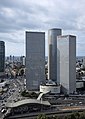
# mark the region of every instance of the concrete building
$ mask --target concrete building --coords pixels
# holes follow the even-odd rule
[[[46,92],[50,92],[50,94],[59,94],[60,92],[60,88],[61,86],[56,84],[56,83],[51,81],[50,79],[46,84],[41,84],[40,87],[40,92],[45,93]]]
[[[25,56],[21,56],[20,59],[21,65],[24,65],[24,67],[26,63],[26,59]]]
[[[0,76],[3,76],[4,74],[5,62],[5,45],[4,41],[0,41]]]
[[[66,94],[73,93],[76,89],[76,37],[71,35],[67,35],[63,36],[58,36],[57,39],[57,68],[58,68],[57,72],[57,76],[59,80],[61,85],[62,85],[62,89],[63,93],[68,93]]]
[[[41,83],[42,82],[46,81],[45,80],[45,33],[43,32],[26,32],[26,85],[28,90],[38,90]]]
[[[48,43],[49,47],[48,62],[48,79],[50,79],[57,83],[57,84],[61,84],[62,86],[62,91],[65,93],[73,93],[76,89],[76,37],[74,36],[69,35],[67,36],[59,36],[63,33],[61,33],[61,29],[56,29],[56,28],[54,29],[50,29],[48,32]]]
[[[61,35],[61,29],[59,29],[53,28],[55,29],[50,29],[48,32],[48,49],[49,47],[48,52],[49,50],[48,59],[48,79],[50,79],[58,83],[57,78],[57,49],[56,51],[57,47],[57,40],[56,40],[58,35]]]

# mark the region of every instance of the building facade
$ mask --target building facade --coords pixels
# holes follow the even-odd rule
[[[57,73],[57,78],[58,78],[60,83],[62,86],[62,92],[64,93],[68,93],[66,94],[72,93],[76,91],[76,37],[74,36],[68,35],[64,35],[66,36],[58,36],[57,39],[57,70],[58,68]]]
[[[49,52],[48,57],[48,79],[50,79],[58,83],[57,78],[57,49],[56,51],[57,47],[57,39],[56,41],[57,37],[57,36],[61,35],[61,29],[53,28],[55,29],[50,29],[48,32],[48,49],[49,47],[48,52]]]
[[[24,65],[24,67],[26,63],[26,59],[25,56],[21,56],[20,59],[21,65]]]
[[[60,85],[56,86],[58,85],[40,85],[40,92],[45,93],[46,92],[50,92],[50,94],[59,94],[60,92]]]
[[[1,75],[4,71],[5,65],[5,45],[4,41],[0,41],[0,73]]]
[[[38,90],[41,83],[45,81],[45,33],[43,32],[26,32],[26,86],[28,90]]]

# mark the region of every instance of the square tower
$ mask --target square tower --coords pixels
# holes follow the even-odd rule
[[[28,90],[37,90],[39,89],[39,85],[42,84],[40,83],[45,81],[45,33],[43,32],[26,32],[26,85]]]
[[[5,66],[5,42],[4,41],[0,41],[0,73],[3,72],[4,72]]]
[[[68,93],[66,94],[72,93],[76,91],[76,37],[71,35],[66,35],[64,36],[58,36],[57,39],[57,77],[62,87],[62,92],[64,93]]]

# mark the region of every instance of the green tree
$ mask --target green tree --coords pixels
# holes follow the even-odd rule
[[[83,112],[82,114],[81,112],[79,119],[85,119],[85,112]]]
[[[71,119],[76,119],[76,118],[75,114],[71,114]]]
[[[45,114],[41,114],[37,116],[37,119],[48,119]]]
[[[68,116],[64,116],[63,119],[68,119]]]
[[[80,115],[77,111],[76,113],[74,113],[76,119],[79,119]]]

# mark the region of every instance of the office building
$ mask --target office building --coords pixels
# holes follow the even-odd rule
[[[45,81],[45,33],[43,32],[26,32],[26,85],[28,90],[38,90],[41,83]]]
[[[25,66],[26,62],[25,64],[26,60],[25,56],[21,56],[20,59],[21,65],[24,65]]]
[[[12,56],[10,54],[10,62],[12,62]]]
[[[61,29],[53,28],[55,29],[50,29],[48,32],[48,49],[49,47],[48,52],[49,52],[48,57],[48,79],[52,79],[50,80],[54,81],[58,83],[57,76],[57,49],[56,51],[57,47],[57,40],[56,40],[58,35],[61,35]]]
[[[0,76],[3,75],[5,66],[5,45],[4,41],[0,41]]]
[[[76,37],[71,35],[67,35],[63,36],[58,36],[57,39],[57,70],[58,68],[57,72],[57,76],[59,80],[61,85],[62,85],[62,91],[63,93],[67,93],[67,94],[75,92],[76,88]]]

